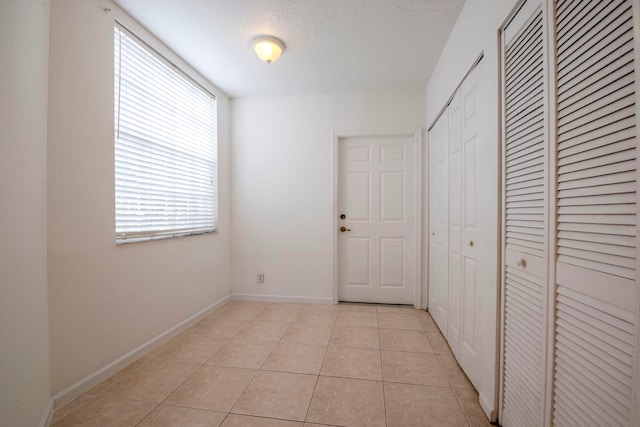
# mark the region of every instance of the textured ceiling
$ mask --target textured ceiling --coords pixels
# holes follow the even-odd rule
[[[403,87],[425,87],[460,10],[464,0],[115,0],[119,5],[222,90],[232,97],[283,95]],[[278,62],[268,65],[260,61],[252,51],[251,42],[256,35],[273,35],[283,40],[287,49]]]

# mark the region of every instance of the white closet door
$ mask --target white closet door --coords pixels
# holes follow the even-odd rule
[[[545,47],[544,26],[541,0],[525,2],[504,29],[502,42],[505,117],[503,161],[505,220],[503,235],[505,246],[503,281],[503,369],[502,422],[503,426],[541,426],[544,419],[544,392],[546,340],[545,327],[547,300],[545,247],[547,194],[545,175],[547,168],[546,148],[548,140],[545,106]]]
[[[429,201],[430,223],[429,256],[429,311],[443,334],[447,337],[448,295],[448,217],[449,213],[448,204],[448,118],[446,110],[429,132]]]
[[[497,198],[493,169],[488,166],[496,163],[497,150],[491,141],[481,133],[481,118],[479,89],[485,62],[481,60],[462,83],[460,89],[460,168],[459,173],[461,197],[460,248],[460,289],[461,297],[458,303],[461,314],[460,333],[460,348],[457,356],[461,366],[473,384],[480,389],[480,381],[482,366],[480,357],[483,335],[495,334],[495,329],[483,322],[481,317],[482,293],[482,280],[488,290],[487,283],[496,283],[495,236],[496,229],[492,227],[489,218],[494,215]]]
[[[449,278],[448,320],[447,333],[448,344],[455,356],[459,358],[459,353],[461,334],[462,310],[462,256],[461,252],[462,234],[462,168],[461,147],[462,143],[461,128],[462,123],[461,118],[460,91],[457,91],[444,114],[448,114],[449,128],[448,147],[449,153]]]
[[[634,350],[637,235],[637,151],[632,0],[577,1],[558,0],[555,4],[556,24],[557,112],[557,263],[556,338],[554,384],[554,423],[558,425],[631,425],[633,355]]]

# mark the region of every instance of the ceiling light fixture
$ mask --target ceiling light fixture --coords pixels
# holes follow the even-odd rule
[[[260,36],[253,39],[253,47],[258,57],[263,61],[269,64],[277,60],[285,49],[284,43],[280,40],[271,36]]]

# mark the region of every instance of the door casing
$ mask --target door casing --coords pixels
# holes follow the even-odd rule
[[[332,228],[333,246],[333,301],[335,305],[339,302],[338,293],[339,280],[338,275],[339,250],[338,243],[340,222],[339,217],[339,144],[342,139],[356,137],[412,137],[414,149],[414,234],[416,240],[414,258],[414,281],[413,304],[416,309],[421,309],[422,287],[422,248],[424,243],[422,235],[423,207],[422,187],[423,179],[423,156],[422,152],[424,141],[424,129],[420,128],[414,132],[380,133],[361,132],[357,133],[333,133],[332,137],[333,143],[333,160],[332,164],[333,184]]]

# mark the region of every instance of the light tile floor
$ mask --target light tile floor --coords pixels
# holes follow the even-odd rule
[[[487,426],[488,422],[479,406],[477,394],[457,363],[445,341],[427,312],[403,307],[345,304],[335,306],[233,301],[154,350],[55,412],[52,426],[176,426],[241,427],[330,426]]]

